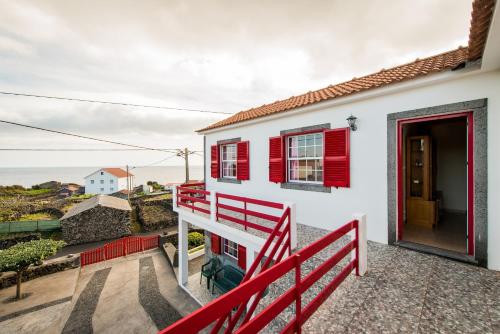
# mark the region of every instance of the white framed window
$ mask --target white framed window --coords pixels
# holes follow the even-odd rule
[[[223,248],[224,254],[225,254],[237,260],[238,258],[238,244],[232,241],[227,239],[223,239]]]
[[[110,187],[110,191],[114,191],[114,188],[112,187]]]
[[[287,145],[287,176],[289,182],[310,183],[323,183],[323,133],[321,132],[315,133],[291,136],[287,137],[286,141]]]
[[[104,188],[100,188],[100,191],[103,192],[104,192]]]
[[[100,180],[100,184],[104,184],[104,180]]]
[[[94,180],[90,180],[90,183],[93,184],[94,184]]]
[[[110,183],[113,184],[114,182],[114,180],[112,179],[110,179]]]
[[[103,173],[101,170],[100,175],[104,175],[104,171]]]
[[[237,176],[236,170],[237,170],[237,144],[226,144],[220,146],[221,174],[222,178],[236,178]]]

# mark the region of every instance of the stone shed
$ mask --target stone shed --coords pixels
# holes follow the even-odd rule
[[[130,216],[131,208],[127,200],[105,195],[97,195],[74,206],[60,219],[63,236],[64,240],[69,244],[78,244],[103,240],[122,237],[131,234],[130,227]]]

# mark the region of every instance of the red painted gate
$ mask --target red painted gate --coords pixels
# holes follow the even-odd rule
[[[147,237],[133,236],[131,237],[127,237],[110,242],[101,247],[86,251],[80,254],[81,267],[91,264],[124,256],[146,250],[155,248],[159,246],[159,236],[149,236]]]

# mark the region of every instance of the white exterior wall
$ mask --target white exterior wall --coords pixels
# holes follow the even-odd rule
[[[127,188],[125,183],[127,182],[126,177],[119,178],[105,171],[99,170],[85,178],[85,194],[110,194]],[[94,184],[91,184],[91,180],[94,180]],[[101,185],[101,179],[104,182]],[[100,188],[104,188],[103,192]],[[112,186],[113,190],[110,190]],[[103,172],[103,175],[100,173]]]
[[[206,133],[206,181],[208,189],[234,194],[283,202],[287,201],[296,203],[297,222],[331,230],[352,219],[352,212],[362,212],[368,214],[368,239],[384,243],[388,242],[387,167],[387,114],[421,108],[485,98],[488,100],[488,266],[493,269],[500,270],[500,214],[497,208],[500,201],[500,155],[498,151],[500,144],[500,132],[496,129],[500,124],[500,71],[485,73],[476,71],[468,74],[457,72],[439,74],[431,77],[393,85],[344,98],[299,109],[279,115],[243,123],[236,127],[217,130]],[[346,118],[352,114],[357,117],[358,130],[351,133],[351,188],[332,188],[330,193],[282,189],[279,184],[271,183],[268,178],[269,137],[278,136],[282,130],[326,123],[331,123],[332,128],[347,127]],[[221,140],[236,137],[250,141],[250,180],[240,184],[222,183],[210,177],[210,146]]]

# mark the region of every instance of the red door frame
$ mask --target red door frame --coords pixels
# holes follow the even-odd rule
[[[467,120],[467,159],[468,163],[467,168],[467,207],[468,247],[467,252],[469,256],[474,256],[474,156],[473,152],[474,146],[474,139],[473,116],[472,110],[452,113],[437,115],[403,119],[397,121],[397,167],[398,171],[397,178],[398,199],[397,208],[398,212],[397,219],[397,240],[402,240],[403,236],[403,206],[404,202],[403,179],[403,125],[428,121],[448,119],[465,117]]]

